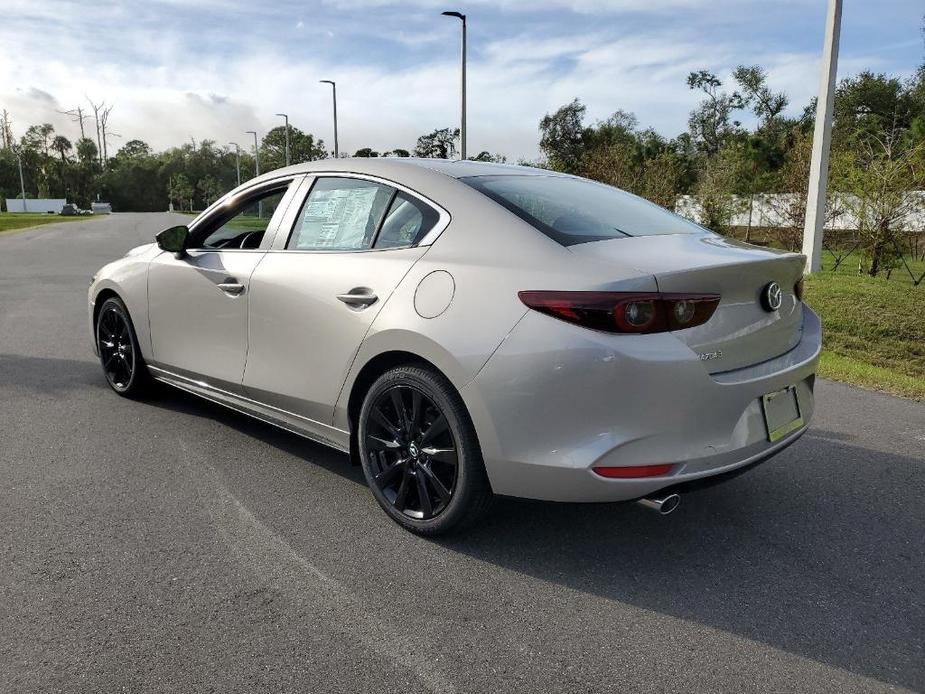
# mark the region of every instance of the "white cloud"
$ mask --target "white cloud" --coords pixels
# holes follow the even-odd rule
[[[74,138],[77,126],[56,111],[86,104],[86,96],[115,105],[110,126],[126,139],[141,138],[158,149],[194,139],[247,142],[244,130],[266,131],[282,122],[272,114],[285,110],[294,125],[320,136],[331,146],[330,91],[318,79],[337,79],[342,150],[412,148],[417,136],[434,128],[455,125],[458,117],[457,34],[453,24],[404,27],[387,35],[391,46],[425,55],[418,64],[403,66],[397,55],[380,56],[384,44],[373,44],[373,34],[349,34],[350,21],[316,17],[295,21],[296,2],[256,7],[233,0],[210,0],[196,5],[229,20],[217,26],[203,20],[188,26],[188,6],[181,0],[163,0],[133,7],[114,2],[94,13],[72,3],[10,0],[14,20],[0,26],[0,106],[11,110],[18,134],[30,123],[47,122]],[[536,35],[513,20],[511,35],[473,42],[469,74],[469,144],[473,154],[484,148],[513,157],[537,157],[537,124],[542,115],[579,96],[588,106],[590,119],[602,119],[619,108],[635,112],[641,122],[671,136],[684,129],[689,111],[700,98],[685,86],[688,71],[706,66],[726,76],[734,65],[760,63],[768,69],[772,85],[791,94],[795,111],[802,107],[817,89],[818,57],[813,52],[761,50],[760,44],[704,36],[701,28],[680,22],[655,21],[645,30],[623,31],[603,22],[592,31],[565,26]],[[467,5],[490,5],[520,12],[528,7],[602,13],[656,11],[692,3],[685,0],[543,0],[527,3],[504,0],[475,0]],[[337,0],[337,9],[386,6],[385,0]],[[875,61],[855,55],[842,60],[842,74]],[[351,46],[360,54],[338,59],[332,48]],[[442,0],[413,0],[413,6],[442,9]],[[287,40],[281,33],[288,29],[304,29]]]

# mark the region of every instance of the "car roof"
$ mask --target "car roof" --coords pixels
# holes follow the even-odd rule
[[[402,173],[414,170],[427,169],[454,178],[495,175],[529,175],[562,176],[559,173],[536,167],[465,160],[456,160],[421,158],[383,157],[364,158],[358,157],[332,158],[302,163],[274,170],[248,182],[252,183],[288,175],[318,172],[342,172],[363,173],[387,177],[392,176],[401,177]]]

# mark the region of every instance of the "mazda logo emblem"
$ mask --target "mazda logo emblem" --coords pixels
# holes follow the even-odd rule
[[[780,286],[777,282],[772,281],[763,288],[761,295],[761,302],[763,307],[766,311],[771,312],[778,310],[781,306],[782,302],[782,291]]]

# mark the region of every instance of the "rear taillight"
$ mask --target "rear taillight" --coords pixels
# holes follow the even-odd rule
[[[796,297],[799,301],[803,301],[804,289],[804,279],[800,278],[794,285],[794,293]]]
[[[608,332],[625,333],[653,333],[684,329],[703,324],[709,320],[719,303],[720,295],[610,292],[576,291],[521,291],[518,295],[522,302],[528,307],[557,318],[589,328]]]

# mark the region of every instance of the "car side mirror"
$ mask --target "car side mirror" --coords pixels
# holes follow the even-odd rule
[[[169,228],[162,231],[156,235],[156,240],[158,247],[162,250],[174,253],[178,259],[186,256],[186,249],[189,236],[189,230],[187,226],[180,225]]]

